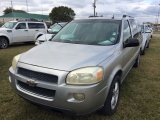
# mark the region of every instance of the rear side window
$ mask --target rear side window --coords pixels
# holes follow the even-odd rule
[[[35,23],[37,24],[37,28],[45,28],[44,24],[42,23]]]
[[[36,29],[37,27],[36,28],[36,23],[28,23],[29,30],[30,29]]]
[[[45,27],[43,23],[28,23],[29,30],[30,29],[44,29]]]
[[[130,38],[132,37],[131,34],[131,32],[129,24],[127,20],[124,21],[123,30],[123,41],[125,41]]]

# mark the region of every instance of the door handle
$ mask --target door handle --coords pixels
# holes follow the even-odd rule
[[[27,31],[29,30],[25,30],[23,31]]]
[[[40,30],[35,30],[38,31]]]

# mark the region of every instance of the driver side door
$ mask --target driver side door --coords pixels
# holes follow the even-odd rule
[[[16,42],[23,42],[28,41],[28,30],[26,24],[27,23],[18,23],[20,24],[16,24],[18,25],[14,27],[16,28],[13,29],[13,41]]]
[[[135,51],[134,52],[134,47],[126,47],[125,49],[124,47],[122,52],[123,58],[123,72],[124,70],[123,74],[129,73],[128,72],[131,68],[133,64],[133,61],[136,59],[133,58]],[[132,34],[130,25],[128,20],[124,20],[123,27],[123,43],[128,42],[126,41],[130,38],[132,38]]]

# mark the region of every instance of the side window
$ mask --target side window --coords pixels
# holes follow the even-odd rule
[[[136,20],[132,19],[129,20],[130,22],[133,35],[133,38],[138,38],[140,30],[137,29],[139,29],[138,26],[139,28],[138,23]]]
[[[37,28],[36,23],[28,23],[29,30],[30,29],[36,29]]]
[[[151,32],[151,30],[147,25],[146,28],[146,32]]]
[[[16,28],[17,29],[26,29],[26,23],[19,23]]]
[[[123,41],[126,41],[127,39],[132,37],[131,34],[131,30],[129,24],[127,20],[124,21],[123,30]]]
[[[37,28],[44,29],[45,27],[43,23],[37,23]]]

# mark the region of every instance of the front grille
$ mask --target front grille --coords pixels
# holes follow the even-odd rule
[[[47,74],[33,71],[22,68],[18,68],[18,74],[23,75],[21,76],[27,77],[34,80],[45,82],[57,84],[58,82],[58,76]]]
[[[17,79],[17,84],[20,88],[21,89],[27,92],[30,92],[31,93],[42,97],[51,98],[53,99],[55,95],[55,90],[52,90],[38,87],[32,87],[27,84],[22,82],[18,80]]]

